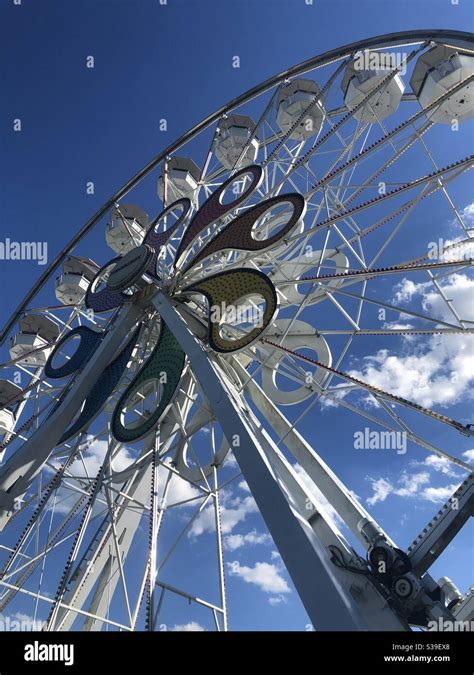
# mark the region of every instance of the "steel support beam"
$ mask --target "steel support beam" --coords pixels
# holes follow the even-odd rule
[[[474,515],[474,481],[472,473],[459,487],[433,518],[409,547],[407,551],[415,573],[420,576],[424,574],[437,559],[450,543],[470,517]]]
[[[255,404],[290,451],[298,463],[313,481],[353,533],[367,549],[370,544],[359,527],[362,521],[370,521],[391,544],[396,545],[364,508],[354,498],[348,489],[298,431],[291,424],[283,414],[273,403],[258,384],[254,380],[248,379],[248,374],[240,364],[234,362],[233,366],[246,383],[246,388]]]
[[[246,480],[311,620],[318,630],[368,630],[367,622],[354,598],[341,582],[338,568],[331,562],[329,554],[310,525],[291,504],[281,488],[266,455],[263,445],[265,441],[270,447],[273,442],[270,438],[257,437],[249,419],[249,411],[240,397],[231,391],[203,344],[197,339],[167,296],[158,291],[152,301],[188,356],[203,393],[218,416],[223,432],[232,448],[236,459]],[[399,630],[405,629],[400,621]]]

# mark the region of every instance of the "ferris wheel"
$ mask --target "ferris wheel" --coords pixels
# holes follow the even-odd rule
[[[374,346],[390,350],[396,340],[436,339],[441,347],[474,332],[474,317],[461,315],[444,288],[452,276],[470,273],[473,233],[458,200],[474,162],[470,149],[474,111],[474,35],[457,31],[421,30],[375,37],[330,51],[290,69],[233,100],[185,134],[139,172],[89,220],[45,272],[4,327],[0,385],[0,520],[2,530],[0,612],[17,608],[45,621],[44,630],[161,630],[169,607],[185,623],[201,612],[217,631],[232,628],[231,574],[226,557],[222,512],[231,488],[243,480],[314,627],[319,630],[409,630],[433,620],[463,618],[474,610],[449,581],[434,581],[428,570],[473,512],[472,466],[455,450],[459,435],[471,436],[469,420],[454,420],[435,406],[423,405],[354,373],[353,356],[363,360]],[[323,406],[333,406],[379,430],[403,434],[419,453],[435,454],[453,463],[465,480],[406,551],[400,549],[331,468],[332,460],[318,455],[318,431],[325,422]],[[393,282],[425,282],[446,312],[441,316],[430,306],[418,309],[393,296]],[[443,238],[446,208],[452,220],[451,241],[434,259],[428,243]],[[93,260],[97,231],[103,227],[112,258]],[[183,561],[190,534],[199,522],[208,536],[197,539]],[[144,201],[157,204],[151,217],[143,209]],[[336,512],[341,528],[328,515],[327,504]]]

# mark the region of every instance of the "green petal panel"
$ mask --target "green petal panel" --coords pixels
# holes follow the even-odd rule
[[[111,427],[114,437],[121,442],[132,442],[147,434],[155,427],[163,413],[172,399],[181,378],[185,360],[185,354],[171,331],[162,320],[159,340],[152,354],[119,400],[113,414]],[[154,380],[159,381],[164,372],[166,376],[166,382],[162,384],[162,395],[158,406],[151,416],[138,426],[127,427],[122,423],[121,411],[125,406],[126,402],[130,399],[147,383]]]

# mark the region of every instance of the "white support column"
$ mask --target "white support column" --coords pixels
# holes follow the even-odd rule
[[[371,522],[390,543],[395,545],[390,538],[363,507],[363,506],[354,499],[347,488],[324,461],[291,424],[255,381],[249,380],[248,374],[239,364],[234,361],[233,366],[241,377],[247,382],[246,387],[255,404],[269,422],[279,437],[284,439],[284,443],[296,460],[311,478],[338,513],[355,536],[359,539],[367,550],[369,543],[359,528],[360,522],[365,521]]]
[[[331,561],[328,553],[310,525],[289,502],[278,482],[264,450],[261,435],[258,439],[248,418],[248,411],[241,398],[233,394],[205,349],[189,329],[185,321],[175,309],[167,296],[158,291],[152,301],[186,353],[203,392],[219,419],[221,426],[272,536],[311,620],[318,630],[368,630],[368,624],[355,600],[341,582],[341,571]],[[393,616],[394,624],[398,624],[398,631],[407,628]],[[272,441],[268,438],[266,442],[271,445]]]

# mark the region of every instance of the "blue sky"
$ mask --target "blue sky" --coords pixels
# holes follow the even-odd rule
[[[365,37],[414,28],[449,28],[467,30],[473,25],[473,6],[469,0],[453,5],[450,0],[365,1],[317,0],[310,6],[303,0],[171,0],[164,6],[157,0],[41,0],[23,0],[18,7],[10,0],[0,0],[0,21],[4,28],[0,49],[4,71],[3,84],[4,100],[0,111],[2,239],[46,240],[51,260],[77,230],[131,175],[191,126],[229,100],[272,75],[314,55]],[[341,424],[341,409],[327,406],[305,421],[302,430],[344,481],[350,486],[403,549],[438,509],[438,502],[422,490],[455,484],[458,479],[446,466],[426,463],[427,454],[411,445],[406,457],[376,451],[360,460],[353,453],[354,424]],[[262,519],[253,511],[244,485],[236,488],[223,506],[237,521],[227,539],[227,561],[239,560],[242,572],[240,576],[229,574],[229,601],[235,608],[230,620],[233,628],[306,630],[308,619],[267,537]],[[4,322],[43,269],[30,260],[19,263],[0,262],[0,285],[9,292],[2,294],[0,318]],[[472,581],[472,530],[469,524],[432,570],[433,576],[450,575],[464,592]],[[422,424],[420,430],[457,456],[472,449],[474,444],[457,433]],[[191,584],[199,578],[198,537],[210,536],[205,530],[188,539],[189,560],[184,552],[180,563]],[[467,387],[464,400],[448,401],[442,412],[468,423],[470,406]],[[112,257],[100,232],[95,238],[89,256],[102,263]],[[466,180],[455,191],[456,206],[463,209],[472,202]],[[142,205],[154,215],[161,206],[151,191]],[[399,340],[396,351],[402,368],[410,346]],[[429,290],[420,288],[408,299],[414,303],[425,301]],[[179,625],[179,605],[169,610],[169,626]],[[273,592],[260,582],[265,575],[273,575]],[[207,619],[196,610],[195,622],[207,628]],[[455,158],[468,154],[453,144],[450,150]],[[22,132],[13,132],[13,119],[21,119]],[[351,365],[358,373],[367,368],[356,359]],[[84,62],[92,54],[96,67],[87,70]],[[159,131],[159,119],[167,118],[168,131]],[[94,181],[95,194],[86,194],[86,182]],[[242,67],[232,69],[232,57],[238,54]],[[441,212],[449,237],[450,214]],[[379,490],[386,497],[374,500],[374,485]],[[440,162],[445,149],[434,147]],[[383,347],[374,340],[373,352]]]

